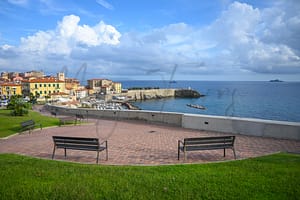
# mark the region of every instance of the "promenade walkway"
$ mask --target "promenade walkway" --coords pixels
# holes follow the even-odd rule
[[[0,139],[0,153],[14,153],[47,159],[51,159],[53,148],[52,135],[90,137],[96,137],[102,140],[108,140],[109,161],[105,161],[105,152],[101,152],[99,163],[107,165],[153,165],[168,164],[191,163],[199,163],[234,160],[233,154],[231,150],[226,150],[226,158],[223,157],[223,150],[189,152],[186,161],[181,160],[177,161],[177,141],[186,137],[215,136],[224,135],[224,133],[211,132],[194,130],[187,129],[170,126],[153,124],[137,121],[121,121],[89,119],[88,123],[84,123],[80,125],[73,125],[67,126],[46,128],[42,130],[36,130],[29,134],[27,133],[10,137],[6,139]],[[300,152],[300,141],[285,140],[237,135],[235,145],[237,155],[237,159],[242,159],[270,154],[277,152]],[[71,150],[67,150],[67,161],[95,164],[96,160],[96,153],[94,152]],[[63,149],[57,149],[55,157],[56,160],[65,160]]]

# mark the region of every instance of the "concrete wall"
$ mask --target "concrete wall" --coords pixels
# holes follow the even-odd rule
[[[252,119],[248,118],[228,117],[214,116],[200,115],[184,114],[182,120],[182,127],[187,128],[202,130],[215,131],[237,134],[253,136],[271,137],[275,138],[288,139],[300,140],[300,123],[288,122],[268,120]]]
[[[120,120],[140,120],[148,122],[169,124],[180,127],[200,130],[215,131],[227,133],[246,135],[253,136],[270,137],[284,139],[300,140],[300,123],[268,120],[253,119],[247,118],[227,117],[203,115],[186,114],[180,113],[166,112],[146,111],[124,110],[119,111],[109,110],[78,109],[67,108],[55,106],[47,106],[47,109],[52,112],[55,112],[60,115],[70,115],[81,114],[90,118],[104,118]]]
[[[153,111],[130,110],[102,110],[86,109],[82,109],[68,108],[56,106],[48,106],[49,107],[47,109],[51,112],[55,112],[59,115],[70,115],[74,116],[76,114],[81,114],[88,117],[89,118],[97,118],[95,119],[104,118],[113,119],[122,120],[120,119],[129,120],[140,120],[144,121],[158,123],[162,123],[177,126],[181,126],[182,122],[182,114],[178,113],[159,112]]]

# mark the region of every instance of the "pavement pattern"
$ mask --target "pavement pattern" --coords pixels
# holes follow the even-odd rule
[[[231,149],[226,149],[226,157],[223,157],[223,150],[212,150],[188,152],[186,161],[183,158],[183,153],[181,153],[181,158],[178,162],[177,155],[177,150],[178,140],[182,140],[187,137],[218,136],[227,135],[233,135],[217,132],[201,131],[165,125],[148,123],[140,121],[119,121],[100,119],[89,119],[80,124],[46,128],[37,129],[30,133],[26,132],[9,137],[4,139],[0,139],[0,153],[12,153],[36,157],[46,159],[52,159],[53,143],[52,136],[57,135],[65,136],[88,137],[95,137],[100,139],[100,141],[108,140],[108,161],[105,160],[105,150],[100,153],[99,164],[106,165],[159,165],[170,164],[197,163],[218,162],[235,160]],[[241,135],[236,135],[235,148],[238,159],[243,159],[271,154],[278,152],[300,152],[300,141],[257,137]],[[73,150],[67,150],[67,157],[65,158],[63,149],[57,149],[55,155],[54,159],[72,162],[96,164],[96,152]]]

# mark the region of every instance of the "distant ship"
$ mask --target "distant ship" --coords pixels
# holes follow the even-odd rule
[[[193,108],[205,110],[206,108],[204,106],[195,104],[187,104],[188,107],[192,107]]]
[[[284,81],[277,79],[273,79],[275,80],[271,80],[268,82],[282,82]]]

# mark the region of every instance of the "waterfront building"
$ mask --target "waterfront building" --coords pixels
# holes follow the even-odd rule
[[[25,80],[22,81],[22,91],[24,96],[30,96],[30,94],[37,97],[47,97],[51,95],[52,93],[56,93],[65,92],[65,82],[57,79],[58,78],[52,77],[48,78],[37,78],[33,79]]]
[[[25,78],[33,77],[36,78],[40,78],[44,77],[44,73],[40,71],[28,71],[30,72],[25,72],[24,75]]]
[[[22,89],[21,84],[17,83],[7,82],[2,82],[4,83],[0,83],[0,98],[3,99],[9,98],[14,95],[22,95]]]
[[[121,83],[115,82],[111,81],[113,80],[105,79],[92,79],[88,80],[88,85],[89,89],[91,89],[96,93],[108,94],[115,93],[121,93],[122,89],[122,87]]]
[[[23,79],[22,77],[18,75],[19,76],[12,77],[12,81],[15,83],[21,83]]]
[[[75,90],[79,88],[80,87],[80,83],[78,79],[72,78],[65,78],[65,86],[67,90],[75,89],[73,90]]]
[[[8,72],[1,72],[1,79],[4,80],[8,81],[9,79]]]
[[[57,72],[57,76],[58,80],[65,81],[65,77],[64,73],[60,72],[58,74]]]
[[[114,82],[113,85],[113,90],[116,92],[114,93],[120,94],[118,93],[122,93],[122,84],[119,82]]]
[[[49,95],[50,98],[47,100],[51,102],[55,102],[59,101],[63,103],[70,101],[71,101],[75,100],[68,94],[64,92],[56,92]]]
[[[78,88],[80,89],[75,90],[75,95],[76,99],[81,99],[87,97],[89,93],[88,94],[88,89],[82,88]]]
[[[112,84],[113,82],[111,80],[105,79],[89,79],[91,80],[86,80],[88,81],[88,85],[89,89],[93,89],[95,91],[101,92],[99,91],[101,91],[101,87],[108,86]]]

